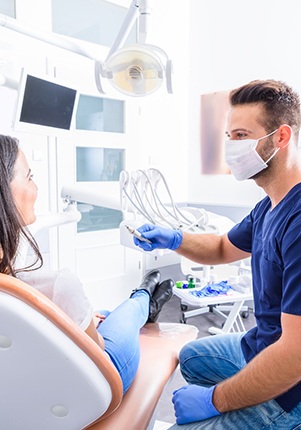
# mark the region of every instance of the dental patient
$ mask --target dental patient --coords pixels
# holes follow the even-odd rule
[[[17,277],[38,290],[54,302],[107,353],[108,358],[112,361],[120,375],[123,385],[123,394],[127,391],[133,380],[138,368],[140,356],[139,333],[142,326],[147,322],[155,322],[163,306],[172,296],[173,281],[169,279],[161,281],[161,276],[159,270],[154,270],[146,274],[138,287],[133,290],[131,296],[111,312],[105,311],[93,312],[92,306],[86,296],[80,280],[68,268],[55,272],[47,272],[42,270],[43,260],[37,244],[26,227],[35,221],[34,205],[37,198],[37,187],[25,156],[19,145],[18,139],[8,136],[0,135],[0,175],[1,179],[0,196],[0,235],[1,247],[0,272]],[[14,267],[18,254],[18,248],[21,238],[28,242],[34,253],[34,261],[26,267]]]

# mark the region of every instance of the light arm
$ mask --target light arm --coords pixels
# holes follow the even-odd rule
[[[15,19],[9,17],[4,15],[0,14],[0,25],[9,29],[28,36],[41,41],[75,53],[94,60],[98,60],[95,56],[84,49],[77,44],[66,38],[60,36],[54,33],[35,29],[21,24]]]
[[[139,23],[138,43],[146,43],[146,38],[148,33],[149,25],[149,19],[148,19],[151,14],[152,10],[150,6],[150,0],[140,0],[139,4],[139,10],[140,14],[138,23]]]
[[[107,61],[118,49],[122,47],[132,28],[136,20],[139,12],[139,24],[138,43],[145,43],[148,31],[149,17],[151,13],[151,9],[149,5],[150,0],[132,0],[132,2],[118,34],[109,52],[105,61]]]
[[[105,194],[102,192],[101,188],[93,187],[91,183],[89,186],[75,184],[77,185],[67,185],[62,187],[61,193],[61,197],[67,201],[69,201],[69,205],[73,202],[80,202],[103,207],[116,210],[121,210],[121,206],[120,199],[116,198],[111,195]]]
[[[127,37],[133,26],[138,14],[139,0],[133,0],[131,4],[125,19],[115,40],[109,52],[105,61],[106,62],[111,56],[114,53],[123,45]]]

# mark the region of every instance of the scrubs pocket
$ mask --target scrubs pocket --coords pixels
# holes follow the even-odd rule
[[[269,261],[264,257],[262,257],[260,263],[261,282],[263,287],[260,292],[260,299],[266,303],[269,309],[276,306],[280,309],[281,305],[282,293],[282,271],[280,267],[274,262]]]

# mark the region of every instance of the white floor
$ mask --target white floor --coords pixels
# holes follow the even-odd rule
[[[154,429],[152,430],[165,430],[171,427],[172,423],[168,423],[161,421],[155,421]]]

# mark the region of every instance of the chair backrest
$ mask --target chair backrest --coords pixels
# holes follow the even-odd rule
[[[0,400],[0,429],[20,429],[67,430],[82,429],[112,413],[119,405],[122,399],[122,383],[118,372],[98,345],[69,319],[56,305],[35,289],[21,281],[8,275],[0,274],[0,373],[1,377]]]

